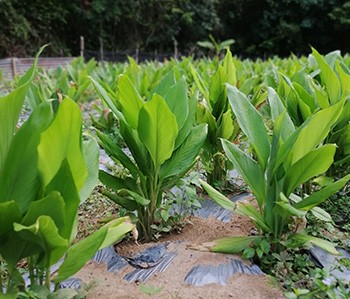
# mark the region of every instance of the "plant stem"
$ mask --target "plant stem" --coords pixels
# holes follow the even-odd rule
[[[5,293],[3,291],[3,264],[1,260],[0,261],[0,294],[1,294]]]
[[[45,285],[48,289],[50,292],[50,278],[51,274],[49,262],[48,260],[45,271]]]
[[[31,284],[32,285],[36,284],[35,283],[35,279],[34,281],[35,278],[32,259],[31,257],[28,257],[27,261],[28,265],[29,276]]]

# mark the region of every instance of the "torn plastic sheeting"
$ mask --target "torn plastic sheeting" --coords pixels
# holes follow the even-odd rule
[[[117,254],[114,249],[113,246],[102,249],[97,252],[93,259],[95,261],[98,263],[105,263],[107,266],[107,271],[110,272],[116,273],[123,268],[129,264],[136,269],[126,275],[125,275],[124,279],[130,282],[137,281],[144,281],[153,275],[162,272],[166,270],[172,260],[177,256],[177,252],[174,251],[167,253],[167,247],[169,243],[158,244],[143,251],[132,257],[123,257]]]
[[[107,271],[110,272],[117,272],[128,265],[128,262],[122,257],[118,255],[115,251],[113,246],[109,246],[98,251],[96,253],[92,260],[100,264],[104,262],[107,266]]]
[[[350,253],[345,250],[341,248],[337,248],[338,252],[342,255],[338,256],[335,256],[318,247],[314,246],[309,250],[311,254],[321,266],[330,271],[330,273],[336,277],[336,278],[345,280],[350,283],[350,270],[347,270],[345,266],[342,266],[340,262],[339,261],[340,259],[345,258],[350,259]],[[334,267],[340,268],[343,270],[341,271],[339,270]]]
[[[169,245],[169,242],[165,243],[164,243],[156,245],[146,249],[138,254],[131,258],[127,257],[124,257],[128,262],[131,265],[137,268],[147,268],[152,267],[159,263],[164,255],[165,255],[167,250],[167,246]]]
[[[166,254],[162,257],[160,262],[156,265],[147,269],[137,269],[128,274],[124,276],[124,279],[129,282],[141,281],[145,281],[152,276],[159,273],[164,272],[171,262],[177,255],[177,252],[174,251]]]
[[[228,278],[232,276],[237,273],[240,273],[254,275],[264,275],[261,269],[256,265],[248,266],[244,264],[239,260],[233,258],[229,263],[225,264],[215,265],[199,265],[192,268],[190,272],[186,276],[184,282],[190,284],[197,286],[203,286],[212,283],[222,285],[226,285]]]
[[[64,281],[60,284],[60,288],[66,288],[79,289],[81,288],[82,280],[80,278],[76,278],[72,277]]]
[[[212,200],[210,199],[203,199],[205,200],[201,202],[202,206],[202,207],[194,211],[194,216],[198,216],[204,218],[210,218],[208,217],[212,216],[216,217],[219,220],[226,223],[230,221],[233,214],[233,212],[225,209],[221,207]],[[235,202],[251,196],[251,194],[249,193],[243,193],[238,195],[237,195],[230,198],[231,202]]]

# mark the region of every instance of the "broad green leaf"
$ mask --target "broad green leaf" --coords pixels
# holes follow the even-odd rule
[[[103,242],[100,246],[99,250],[109,246],[111,246],[115,244],[123,238],[128,232],[135,231],[136,229],[135,225],[132,222],[129,216],[125,216],[125,217],[118,218],[109,222],[105,226],[108,230],[107,234]]]
[[[70,167],[66,159],[62,161],[61,167],[47,186],[45,192],[50,193],[56,191],[58,191],[64,200],[65,204],[65,217],[64,226],[59,227],[60,235],[65,238],[71,241],[75,238],[76,233],[77,217],[77,213],[80,202],[79,194],[76,188]]]
[[[336,74],[321,55],[313,48],[312,49],[312,53],[315,58],[316,59],[321,71],[320,75],[326,87],[331,103],[334,104],[338,102],[340,100],[341,96],[341,86]]]
[[[231,110],[227,110],[222,116],[221,121],[216,132],[216,136],[217,138],[230,139],[234,131],[234,125],[233,123]]]
[[[189,113],[183,126],[179,131],[175,142],[175,149],[177,149],[183,142],[188,136],[192,130],[193,127],[196,122],[196,117],[197,101],[194,97],[190,97],[192,98],[189,98]]]
[[[137,188],[137,184],[136,180],[130,177],[120,178],[112,175],[100,169],[99,174],[99,178],[102,183],[108,188],[112,189],[115,191],[117,191],[121,189],[125,189],[136,190]]]
[[[57,275],[54,279],[55,282],[60,282],[70,277],[78,271],[84,266],[86,262],[90,260],[99,249],[101,249],[102,245],[107,243],[105,242],[107,239],[109,244],[116,242],[122,238],[125,234],[132,230],[134,226],[130,223],[124,222],[120,223],[118,219],[113,222],[108,224],[100,229],[96,231],[86,238],[75,244],[69,248],[66,254],[63,262],[58,271]]]
[[[331,184],[328,185],[320,190],[313,193],[309,196],[305,198],[301,201],[295,204],[295,207],[299,209],[308,210],[312,208],[317,206],[343,187],[350,179],[350,174],[349,174],[344,177]]]
[[[199,153],[205,140],[207,133],[207,125],[202,124],[192,128],[190,133],[181,145],[175,150],[170,158],[161,166],[160,173],[160,179],[162,180],[168,177],[180,174],[183,174],[189,170]]]
[[[284,217],[284,215],[289,216],[295,216],[300,218],[305,216],[307,212],[296,208],[290,204],[288,198],[282,193],[280,193],[280,201],[276,201],[276,205],[273,211],[274,212],[280,212],[281,216]]]
[[[0,202],[7,200],[15,200],[22,214],[26,211],[31,202],[37,198],[37,193],[40,186],[40,182],[37,165],[38,161],[37,147],[40,141],[40,134],[48,127],[52,120],[52,115],[49,103],[42,103],[35,109],[29,118],[21,127],[17,132],[12,141],[11,147],[9,149],[6,160],[4,164],[4,168],[0,169]]]
[[[116,117],[120,120],[122,120],[126,121],[124,115],[118,110],[117,105],[115,98],[108,93],[105,88],[101,86],[98,82],[93,79],[94,78],[89,77],[91,81],[92,81],[96,91],[99,96],[107,105],[111,110]]]
[[[145,146],[141,141],[139,137],[138,132],[130,127],[125,122],[121,121],[120,123],[120,127],[119,131],[122,136],[134,159],[138,167],[144,175],[149,174],[149,171],[152,164],[151,158]],[[135,173],[134,172],[131,167],[131,173]]]
[[[258,163],[241,150],[234,144],[226,140],[221,140],[223,148],[228,158],[233,164],[235,168],[244,179],[251,189],[253,193],[256,197],[260,207],[261,207],[265,199],[265,185],[264,172]]]
[[[327,93],[323,90],[323,89],[316,81],[312,81],[312,85],[313,85],[316,98],[316,100],[319,106],[323,109],[328,108],[330,105]]]
[[[321,143],[326,137],[334,124],[335,124],[342,110],[343,106],[343,102],[340,102],[330,107],[325,109],[324,109],[312,115],[308,121],[305,127],[301,130],[292,147],[289,158],[287,158],[287,165],[296,163],[300,159]]]
[[[132,84],[128,77],[123,74],[119,79],[118,84],[118,88],[119,102],[122,108],[123,116],[124,114],[125,119],[130,126],[135,129],[138,127],[138,120],[139,112],[143,104],[143,100],[136,89]]]
[[[204,181],[200,179],[201,180],[199,180],[202,186],[211,198],[220,206],[230,211],[233,211],[235,207],[235,203],[233,202],[221,193]]]
[[[25,100],[26,94],[34,77],[36,70],[38,58],[45,46],[38,51],[35,60],[31,68],[19,79],[18,83],[18,87],[8,95],[0,99],[0,164],[0,172],[3,168],[13,137],[15,133],[17,124],[21,109]]]
[[[58,230],[64,226],[65,216],[65,203],[63,199],[59,193],[54,191],[47,196],[39,200],[32,202],[26,214],[21,222],[21,224],[25,226],[29,226],[35,223],[39,217],[43,215],[48,216],[53,220]]]
[[[194,65],[190,64],[190,70],[193,77],[195,83],[197,87],[202,94],[204,98],[208,100],[209,98],[209,92],[207,87],[203,81],[203,80],[200,76],[196,70],[193,66]]]
[[[6,233],[10,231],[12,231],[14,222],[19,222],[21,218],[19,208],[15,201],[6,201],[8,202],[4,202],[0,203],[0,238]]]
[[[290,167],[286,171],[286,176],[284,181],[284,185],[283,189],[285,194],[288,196],[295,188],[304,183],[313,177],[321,174],[325,172],[330,166],[332,164],[336,148],[336,146],[332,144],[327,144],[309,152]]]
[[[189,104],[187,96],[187,85],[186,81],[183,76],[178,82],[173,85],[168,87],[165,94],[158,94],[164,98],[171,112],[175,115],[179,131],[183,127],[185,123],[189,113]]]
[[[215,240],[214,239],[212,247],[208,249],[213,252],[224,253],[233,254],[242,252],[245,249],[249,247],[258,236],[239,236],[237,237],[229,237]]]
[[[212,108],[211,112],[213,116],[217,119],[218,119],[223,112],[227,110],[228,103],[227,98],[226,86],[225,85],[227,81],[227,75],[223,66],[219,65],[217,70],[212,77],[209,92],[209,101]]]
[[[60,105],[57,114],[49,128],[41,135],[41,141],[38,147],[39,158],[38,167],[42,175],[44,185],[47,185],[55,175],[59,169],[63,160],[67,159],[72,174],[78,191],[80,191],[84,185],[87,175],[87,170],[82,152],[81,135],[81,128],[82,120],[81,113],[77,104],[73,101],[67,98]]]
[[[297,95],[298,107],[302,117],[302,120],[305,121],[312,113],[310,108],[299,95]]]
[[[112,201],[129,211],[135,211],[139,209],[140,207],[134,199],[133,197],[129,197],[119,196],[118,194],[109,192],[110,191],[105,190],[101,193],[105,196],[106,196]]]
[[[106,152],[113,160],[117,160],[118,161],[127,169],[128,169],[131,175],[136,178],[138,174],[138,170],[136,166],[117,144],[107,135],[97,130],[96,131],[96,132],[100,142],[99,141],[100,144]]]
[[[153,90],[151,91],[149,100],[152,98],[155,93],[163,97],[168,91],[168,89],[176,83],[175,74],[175,68],[172,68],[172,70],[166,73],[166,74]]]
[[[97,184],[98,180],[99,158],[100,151],[97,143],[93,140],[83,141],[83,154],[88,173],[87,178],[85,182],[83,187],[79,193],[80,199],[80,203],[83,203],[89,196]]]
[[[260,212],[254,207],[250,204],[237,203],[237,208],[236,210],[239,214],[247,216],[255,222],[257,226],[265,232],[270,232],[272,231],[267,224],[264,218],[262,213]]]
[[[333,222],[331,215],[323,209],[319,207],[315,207],[310,210],[313,215],[317,218],[322,221],[329,222]]]
[[[313,96],[304,89],[304,87],[299,84],[295,82],[293,82],[293,87],[296,93],[298,94],[300,101],[308,107],[308,111],[313,112],[317,107]],[[300,106],[300,103],[299,104]]]
[[[150,200],[142,196],[137,193],[130,190],[124,189],[120,189],[119,191],[118,189],[117,195],[123,197],[132,197],[139,205],[143,206],[147,206],[150,202]]]
[[[226,74],[226,83],[235,86],[237,82],[236,69],[236,68],[233,61],[231,52],[228,48],[224,59],[222,64]],[[226,40],[227,44],[230,45],[233,40]]]
[[[277,93],[273,88],[269,87],[268,88],[268,99],[271,111],[271,117],[274,122],[278,116],[283,113],[284,110],[286,109],[282,101]]]
[[[339,75],[339,78],[342,89],[342,96],[347,96],[350,92],[350,75],[346,73],[340,65],[338,61],[335,62],[336,69]]]
[[[325,240],[300,233],[298,233],[290,236],[288,240],[287,239],[286,244],[291,246],[292,247],[297,247],[315,245],[327,251],[332,254],[337,255],[339,255],[339,253],[336,249],[333,243],[330,242]]]
[[[261,116],[258,112],[249,101],[246,96],[237,89],[237,88],[230,85],[227,85],[228,96],[232,109],[236,116],[237,121],[240,127],[249,140],[257,155],[259,163],[264,170],[270,153],[270,143],[264,123]]]
[[[145,103],[141,110],[140,109],[138,131],[140,139],[146,147],[152,158],[156,170],[171,156],[174,149],[176,139],[178,132],[178,128],[175,117],[168,107],[164,99],[155,93],[150,101]]]
[[[68,241],[60,236],[57,228],[53,220],[48,216],[40,216],[35,223],[29,226],[25,226],[14,222],[14,230],[19,233],[19,235],[22,239],[36,244],[40,246],[44,252],[48,262],[51,266],[58,261],[62,257],[66,250],[68,245]]]

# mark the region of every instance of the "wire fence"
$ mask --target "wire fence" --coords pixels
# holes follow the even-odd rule
[[[3,78],[9,79],[13,79],[15,76],[24,74],[32,65],[35,59],[33,58],[19,58],[14,57],[10,58],[0,59],[0,67]],[[65,65],[71,62],[75,57],[56,57],[46,58],[42,57],[44,58],[39,58],[38,63],[38,67],[46,69],[54,68]]]
[[[85,60],[90,60],[92,57],[98,61],[117,62],[124,62],[128,60],[128,57],[132,57],[135,61],[140,62],[156,60],[159,61],[169,60],[174,57],[176,57],[174,53],[158,53],[157,51],[153,52],[135,51],[116,51],[112,52],[106,51],[102,51],[84,50],[84,56]]]

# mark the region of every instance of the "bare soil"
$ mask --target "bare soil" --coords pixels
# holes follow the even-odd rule
[[[196,265],[209,264],[213,265],[226,263],[233,258],[240,259],[240,256],[199,251],[187,248],[220,238],[235,235],[249,235],[254,227],[249,219],[235,214],[230,222],[224,223],[212,217],[208,219],[192,217],[189,224],[182,230],[181,234],[171,234],[162,238],[159,242],[170,241],[169,249],[175,249],[178,254],[165,271],[152,277],[144,283],[129,283],[122,278],[134,269],[129,265],[117,273],[107,272],[105,264],[98,264],[94,262],[90,262],[79,272],[74,276],[82,279],[86,283],[94,283],[95,287],[88,294],[87,299],[100,298],[171,298],[175,299],[186,298],[199,298],[203,299],[216,298],[284,298],[282,291],[272,286],[268,277],[264,275],[255,275],[237,274],[230,277],[225,286],[213,284],[199,287],[187,284],[183,281],[186,275]],[[155,244],[151,243],[138,245],[131,241],[124,244],[120,244],[115,248],[119,255],[131,256]],[[179,243],[174,241],[183,241]],[[151,295],[148,293],[157,293]]]

